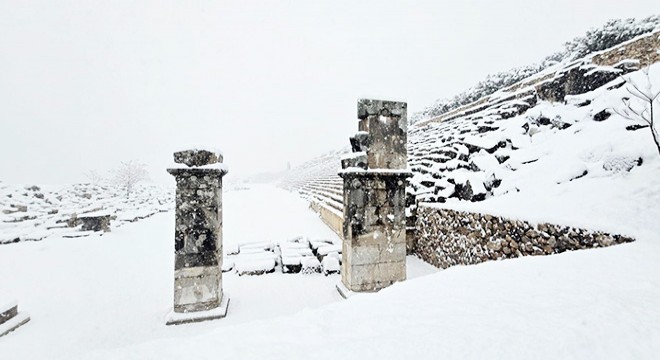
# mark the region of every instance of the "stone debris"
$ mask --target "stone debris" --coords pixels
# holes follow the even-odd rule
[[[300,261],[301,263],[301,273],[304,274],[309,274],[320,273],[321,271],[321,264],[319,260],[315,257],[309,256],[305,256],[307,257],[302,257]]]
[[[324,257],[322,263],[321,261],[322,273],[326,276],[327,276],[331,274],[335,274],[340,272],[340,262],[336,257],[332,256],[326,256],[327,257]]]
[[[235,260],[235,267],[236,271],[240,276],[245,275],[261,275],[275,272],[276,265],[277,263],[273,253],[273,257],[265,257],[257,256],[245,257]]]
[[[110,232],[110,227],[111,215],[88,215],[84,216],[77,217],[82,222],[82,226],[81,231],[97,231]]]
[[[151,216],[157,213],[172,210],[174,203],[174,194],[171,190],[149,184],[140,184],[127,200],[123,191],[114,187],[85,184],[77,184],[61,188],[31,186],[27,190],[21,186],[3,184],[0,188],[0,244],[4,244],[25,241],[38,241],[51,237],[63,236],[72,237],[71,230],[80,231],[82,236],[86,236],[88,230],[109,231],[121,227],[127,222],[134,222]],[[85,217],[92,217],[109,215],[109,219],[90,219],[85,226],[81,219]],[[35,193],[33,188],[40,188]]]
[[[305,274],[320,273],[322,269],[322,262],[329,257],[338,261],[341,257],[341,245],[335,244],[329,240],[309,240],[303,236],[279,242],[280,243],[267,242],[253,243],[236,246],[238,250],[231,254],[226,254],[224,262],[233,264],[233,268],[227,267],[224,271],[234,271],[240,275],[261,275],[273,273],[279,271],[286,274],[294,274],[301,273]],[[339,271],[332,271],[327,274],[339,273]]]

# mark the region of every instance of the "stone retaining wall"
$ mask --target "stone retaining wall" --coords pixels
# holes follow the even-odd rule
[[[607,246],[635,241],[628,237],[566,226],[543,223],[537,225],[524,221],[507,219],[502,217],[484,214],[428,207],[420,204],[416,225],[417,232],[413,252],[425,261],[440,268],[446,268],[456,265],[470,265],[492,260],[498,260],[530,255],[549,255],[571,250],[587,249]]]
[[[343,221],[344,223],[343,215],[339,214],[333,209],[331,209],[321,204],[313,202],[311,205],[312,209],[316,211],[327,226],[331,228],[340,238],[343,238]]]

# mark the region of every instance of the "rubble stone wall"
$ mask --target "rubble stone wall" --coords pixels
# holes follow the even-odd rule
[[[612,66],[624,60],[631,59],[638,60],[640,67],[645,67],[660,61],[660,31],[656,31],[633,41],[616,46],[611,49],[596,54],[591,60],[596,64],[601,65]]]
[[[492,260],[499,260],[531,255],[549,255],[571,250],[588,249],[602,247],[635,241],[625,236],[547,223],[535,224],[525,221],[504,218],[499,216],[431,207],[420,204],[416,225],[416,238],[413,252],[425,261],[439,268],[446,268],[456,265],[470,265]]]

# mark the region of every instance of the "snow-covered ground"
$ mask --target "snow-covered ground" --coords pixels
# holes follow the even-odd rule
[[[0,339],[0,359],[171,359],[258,358],[281,359],[318,358],[490,358],[612,358],[657,358],[660,347],[660,222],[656,221],[632,231],[639,241],[621,246],[542,257],[531,257],[467,267],[456,267],[439,272],[415,258],[408,257],[410,279],[379,292],[341,300],[334,288],[339,276],[288,274],[277,273],[251,277],[225,273],[224,287],[231,298],[227,319],[173,327],[164,325],[164,317],[171,305],[173,264],[172,237],[173,215],[171,211],[120,228],[105,236],[20,243],[0,247],[0,294],[18,299],[21,310],[31,313],[32,322]],[[266,186],[256,186],[249,190],[225,192],[225,241],[241,243],[294,236],[325,237],[335,236],[296,194]]]
[[[82,224],[66,223],[73,217],[111,215],[110,229],[115,229],[126,223],[140,220],[161,212],[173,209],[174,189],[152,184],[138,184],[127,199],[124,190],[110,184],[104,183],[99,185],[85,184],[75,184],[67,186],[41,185],[27,185],[7,184],[0,181],[0,244],[24,241],[40,241],[53,236],[86,236],[88,232],[81,232]]]
[[[182,359],[248,358],[289,359],[310,358],[329,359],[344,358],[553,359],[657,359],[660,351],[660,160],[647,129],[625,130],[632,123],[615,114],[604,121],[595,121],[593,115],[618,103],[625,89],[600,89],[570,99],[565,105],[541,102],[524,114],[495,122],[497,131],[466,132],[461,142],[478,142],[486,148],[501,141],[514,144],[496,151],[508,158],[501,162],[487,150],[468,151],[479,172],[460,167],[447,172],[453,179],[464,177],[476,185],[493,175],[503,181],[483,201],[472,203],[450,197],[435,206],[489,213],[536,222],[549,222],[623,234],[637,238],[634,243],[543,257],[529,257],[465,267],[459,266],[440,272],[416,258],[408,257],[409,279],[375,294],[362,294],[342,301],[335,288],[339,275],[273,273],[260,276],[238,276],[234,271],[224,274],[224,289],[231,298],[228,316],[222,320],[172,327],[163,325],[172,302],[173,268],[173,211],[115,228],[109,233],[74,239],[51,233],[47,241],[0,245],[0,303],[17,299],[21,311],[29,312],[33,320],[18,330],[0,339],[0,359]],[[224,197],[224,247],[227,254],[246,244],[284,242],[301,236],[309,239],[336,243],[340,241],[297,194],[267,185],[252,186],[227,187]],[[23,200],[42,203],[30,190],[19,188]],[[571,127],[555,127],[535,120],[560,119]],[[431,135],[426,146],[443,146]],[[660,79],[660,66],[653,66],[653,79]],[[445,136],[443,128],[452,124],[439,124],[437,130]],[[228,261],[239,261],[241,254],[228,257]],[[480,126],[456,122],[457,127]],[[445,163],[433,163],[429,169],[435,169]],[[468,147],[453,143],[457,151]],[[49,213],[44,206],[39,214]]]
[[[172,304],[173,268],[173,240],[174,212],[156,214],[137,223],[130,223],[102,236],[94,235],[84,238],[60,238],[53,236],[48,241],[11,244],[0,247],[0,300],[18,300],[20,310],[30,313],[32,319],[27,325],[0,339],[0,359],[86,359],[114,349],[128,348],[162,339],[181,340],[209,334],[217,330],[228,330],[238,324],[308,312],[317,307],[342,300],[335,288],[339,275],[273,273],[260,276],[239,276],[232,272],[224,273],[224,289],[231,298],[228,317],[222,320],[182,326],[164,326],[165,316]],[[231,191],[224,193],[224,238],[227,247],[248,243],[270,241],[276,242],[302,236],[312,239],[328,239],[338,241],[337,237],[297,195],[271,186],[255,186],[247,191]],[[437,270],[415,258],[409,258],[409,277],[417,277]],[[157,352],[145,358],[159,357]]]

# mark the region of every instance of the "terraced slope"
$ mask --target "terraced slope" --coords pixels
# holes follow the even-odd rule
[[[621,99],[629,95],[626,89],[628,85],[622,76],[628,74],[638,83],[649,81],[660,88],[660,32],[655,32],[567,64],[562,64],[440,117],[413,125],[409,130],[409,165],[414,174],[407,191],[423,202],[444,202],[451,198],[474,202],[509,193],[554,186],[583,179],[616,176],[643,165],[658,156],[646,127],[615,114],[613,110],[621,105]],[[339,170],[340,158],[347,150],[334,152],[312,160],[293,170],[281,181],[283,185],[296,190],[316,204],[341,211],[341,179],[335,174]],[[651,76],[647,80],[639,69],[651,64]],[[414,216],[415,202],[409,201],[409,214]]]

